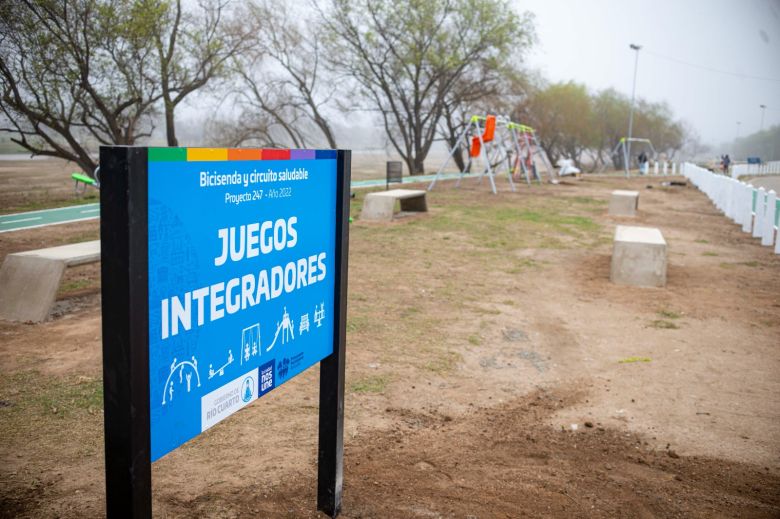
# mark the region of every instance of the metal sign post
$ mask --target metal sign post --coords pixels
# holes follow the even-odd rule
[[[317,508],[334,517],[340,512],[343,474],[343,430],[350,163],[350,151],[113,147],[101,147],[101,239],[107,517],[151,517],[151,463],[315,364],[321,363]]]
[[[390,183],[403,183],[403,166],[401,161],[386,161],[386,190],[388,190]]]

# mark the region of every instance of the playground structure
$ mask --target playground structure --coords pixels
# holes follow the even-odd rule
[[[471,117],[466,127],[459,136],[444,162],[437,172],[427,190],[431,191],[456,153],[469,141],[467,161],[456,183],[457,188],[464,175],[471,170],[477,159],[481,159],[483,165],[479,179],[480,183],[487,175],[493,194],[497,193],[494,177],[505,172],[512,191],[516,190],[513,177],[521,171],[526,181],[530,185],[532,177],[541,184],[541,177],[537,163],[546,169],[551,182],[555,182],[554,170],[538,142],[535,130],[531,127],[513,122],[507,117],[494,115],[476,116]]]
[[[625,176],[629,178],[630,150],[630,144],[634,142],[649,145],[653,155],[652,160],[656,163],[658,154],[653,145],[650,139],[640,138],[632,138],[622,137],[612,151],[611,156],[615,156],[620,148],[624,160]],[[599,171],[602,172],[606,169],[606,162]]]

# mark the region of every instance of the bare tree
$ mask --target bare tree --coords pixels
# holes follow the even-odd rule
[[[11,132],[13,141],[34,154],[62,158],[76,163],[90,175],[97,165],[88,144],[133,144],[138,138],[150,135],[153,127],[151,117],[160,93],[144,72],[154,57],[145,28],[133,22],[129,0],[64,0],[57,2],[38,0],[13,0],[0,3],[0,110],[3,116],[0,131]]]
[[[227,62],[246,48],[248,36],[242,25],[231,19],[226,0],[200,0],[184,12],[180,0],[171,3],[165,0],[143,0],[135,5],[133,12],[136,20],[145,20],[144,24],[151,28],[157,60],[155,69],[148,72],[160,85],[165,122],[167,145],[179,146],[176,134],[175,109],[189,95],[206,86],[209,82],[220,78],[228,72]]]
[[[438,125],[448,98],[470,68],[486,61],[503,62],[515,47],[526,47],[532,36],[531,16],[518,16],[505,0],[331,0],[329,9],[321,12],[328,34],[329,55],[335,68],[352,78],[372,109],[379,114],[390,141],[406,163],[411,174],[424,174],[424,161],[438,132]]]
[[[332,148],[338,147],[330,119],[333,111],[327,108],[333,103],[338,81],[324,66],[322,46],[318,23],[293,6],[288,9],[279,9],[278,4],[268,0],[260,0],[249,4],[243,17],[255,35],[253,46],[235,60],[234,64],[241,80],[235,90],[237,104],[242,110],[239,123],[245,130],[254,129],[254,132],[246,131],[241,132],[247,140],[257,140],[268,145],[304,147],[319,141]]]

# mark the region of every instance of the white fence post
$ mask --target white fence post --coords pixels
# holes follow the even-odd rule
[[[778,223],[777,228],[778,233],[775,242],[775,246],[774,250],[775,254],[780,254],[780,223]],[[778,216],[780,212],[780,203],[776,202],[775,207],[775,216],[777,222]]]
[[[762,187],[757,190],[755,208],[755,216],[752,236],[755,238],[761,237],[763,232],[764,216],[766,200],[765,191],[763,187]]]
[[[751,233],[753,237],[760,238],[762,245],[769,246],[774,245],[774,254],[780,254],[780,199],[775,191],[767,191],[763,188],[757,188],[734,177],[744,174],[771,174],[776,170],[780,173],[780,161],[773,161],[760,169],[753,165],[741,164],[733,167],[734,178],[718,174],[689,163],[679,163],[679,173],[686,177],[692,184],[709,197],[715,206],[726,216],[742,227],[743,232]],[[668,171],[667,166],[664,162],[664,169]]]
[[[654,175],[659,175],[659,163],[657,159],[654,164]]]
[[[770,246],[774,243],[775,231],[775,218],[777,197],[775,190],[770,190],[767,195],[765,218],[763,226],[763,233],[761,243],[764,246]]]
[[[663,175],[665,176],[667,175],[667,171],[668,165],[666,161],[664,161],[663,164]]]
[[[752,186],[742,183],[742,231],[748,233],[752,232],[753,216],[753,195],[754,190]]]

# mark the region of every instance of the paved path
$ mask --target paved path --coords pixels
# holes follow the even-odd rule
[[[764,177],[755,177],[745,182],[748,182],[757,188],[762,187],[767,191],[772,189],[776,192],[780,193],[780,176],[768,176]]]
[[[0,233],[66,223],[99,218],[99,203],[81,205],[4,215],[0,215]],[[357,180],[351,183],[352,189],[357,189],[382,186],[386,183],[384,179]],[[430,182],[436,175],[423,175],[425,176],[403,177],[403,184]],[[458,178],[459,173],[443,174],[441,180]],[[472,177],[476,175],[470,174],[465,177]]]
[[[99,218],[99,203],[87,204],[67,207],[3,215],[0,216],[0,233],[18,230],[68,223],[85,220]]]

